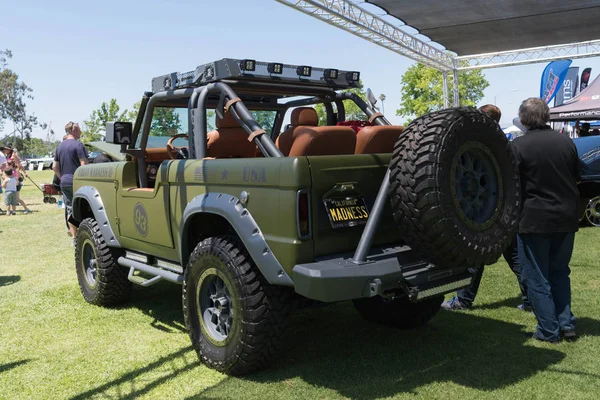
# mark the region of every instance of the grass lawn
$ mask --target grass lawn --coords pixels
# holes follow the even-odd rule
[[[287,353],[271,369],[242,379],[228,377],[207,368],[198,362],[183,325],[179,286],[163,282],[149,288],[134,287],[133,302],[121,308],[107,309],[87,304],[80,294],[74,267],[73,250],[63,219],[64,210],[42,202],[42,194],[29,180],[21,194],[33,211],[31,215],[0,216],[0,399],[46,399],[129,398],[160,399],[377,399],[381,398],[498,399],[598,399],[600,395],[600,228],[584,228],[578,233],[572,264],[573,311],[578,319],[577,330],[581,337],[577,342],[554,345],[535,342],[524,334],[535,329],[534,315],[518,310],[518,287],[513,274],[503,261],[486,269],[475,309],[462,312],[441,312],[426,327],[412,331],[398,331],[362,321],[350,302],[302,311],[292,317]],[[51,182],[51,173],[34,171],[29,174],[36,183]]]

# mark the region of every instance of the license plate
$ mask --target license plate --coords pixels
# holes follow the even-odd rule
[[[369,216],[369,213],[365,202],[363,198],[359,196],[327,199],[323,200],[331,224],[334,229],[342,228],[365,225]]]

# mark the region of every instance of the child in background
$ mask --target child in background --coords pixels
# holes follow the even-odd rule
[[[22,187],[23,175],[19,170],[22,169],[22,165],[20,169],[15,161],[12,160],[8,162],[8,166],[13,169],[13,177],[17,179],[17,203],[21,205],[24,209],[25,214],[31,213],[30,209],[29,209],[24,201],[20,197],[20,191]]]
[[[16,215],[17,195],[17,179],[12,176],[13,172],[12,168],[7,168],[4,172],[4,178],[2,183],[2,187],[5,193],[4,203],[7,207],[6,215]]]

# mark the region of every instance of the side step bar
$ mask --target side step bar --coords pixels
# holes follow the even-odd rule
[[[122,266],[130,268],[128,279],[134,283],[145,287],[153,284],[163,279],[175,283],[182,284],[184,278],[182,273],[176,273],[144,263],[121,256],[116,262]],[[133,274],[137,270],[154,276],[151,279],[147,279]]]

